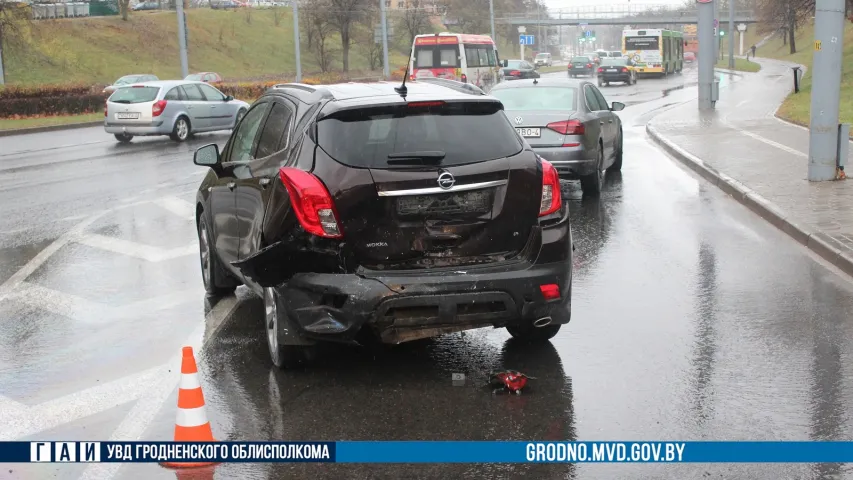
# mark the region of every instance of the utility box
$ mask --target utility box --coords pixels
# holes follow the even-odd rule
[[[69,17],[74,17],[75,15],[75,11],[74,4],[72,3],[67,3],[66,5],[65,3],[66,12],[66,16]]]
[[[89,5],[90,4],[81,2],[82,3],[76,3],[75,6],[75,16],[82,17],[83,17],[89,16]]]
[[[850,131],[850,124],[840,124],[839,128],[837,156],[837,166],[843,169],[847,163],[849,155]]]
[[[711,102],[714,102],[718,101],[719,97],[719,79],[715,79],[711,87]]]
[[[55,4],[55,17],[58,18],[64,18],[66,13],[66,11],[65,4]]]

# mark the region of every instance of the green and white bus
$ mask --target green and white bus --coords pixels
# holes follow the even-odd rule
[[[683,68],[684,38],[682,32],[660,29],[627,30],[623,30],[623,54],[631,58],[634,62],[637,73],[644,74],[654,74],[667,75],[671,73],[680,73]]]

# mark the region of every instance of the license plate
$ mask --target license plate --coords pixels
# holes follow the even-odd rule
[[[607,72],[614,73],[618,72],[618,70],[614,69],[608,69]]]
[[[575,65],[574,68],[581,69],[585,67],[581,65]]]
[[[136,112],[120,112],[116,113],[116,118],[119,119],[136,119],[140,118],[140,113]]]
[[[524,137],[530,137],[537,138],[541,136],[541,128],[516,128],[519,134]]]
[[[405,196],[397,198],[397,213],[402,216],[442,216],[462,214],[481,214],[490,212],[493,200],[491,190],[486,189],[469,192],[452,194],[442,194],[411,196]]]

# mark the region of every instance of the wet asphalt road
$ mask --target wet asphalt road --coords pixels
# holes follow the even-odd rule
[[[165,139],[142,140],[120,147],[98,128],[0,138],[0,421],[0,439],[171,439],[175,410],[175,357],[183,344],[197,345],[208,414],[218,440],[386,440],[409,439],[442,440],[839,440],[853,437],[853,361],[853,285],[789,238],[665,156],[646,140],[643,125],[654,115],[666,115],[665,108],[695,96],[695,72],[602,89],[608,99],[630,105],[623,113],[626,141],[623,173],[611,176],[600,200],[582,199],[578,185],[566,182],[576,244],[573,319],[548,346],[535,349],[515,344],[503,330],[483,329],[390,348],[329,349],[309,371],[280,373],[269,364],[261,326],[262,303],[245,289],[215,302],[203,299],[191,203],[203,171],[191,163],[191,150],[204,143],[225,141],[225,134],[206,135],[182,146]],[[241,465],[219,465],[216,478],[521,478],[747,478],[752,479],[853,478],[849,465]],[[10,466],[0,469],[0,478],[174,478],[156,465]],[[536,378],[524,396],[495,396],[482,386],[491,370],[515,368]],[[466,386],[452,386],[452,373],[466,373]]]

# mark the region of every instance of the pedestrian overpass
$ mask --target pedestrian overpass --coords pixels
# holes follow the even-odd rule
[[[567,9],[554,10],[550,14],[550,18],[543,18],[536,12],[514,15],[508,15],[495,20],[499,23],[520,26],[579,26],[612,25],[620,26],[675,25],[698,24],[698,18],[696,8],[684,10],[650,6],[638,6],[612,6],[578,7]],[[753,10],[741,10],[734,13],[734,23],[752,24],[758,22],[758,18]],[[726,25],[729,21],[729,11],[719,11],[719,24]]]

